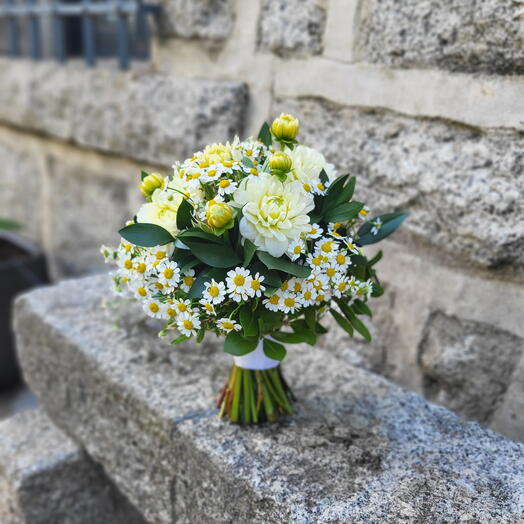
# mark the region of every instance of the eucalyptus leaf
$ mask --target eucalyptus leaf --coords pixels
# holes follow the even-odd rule
[[[409,215],[409,213],[401,212],[397,213],[387,213],[374,218],[362,225],[358,231],[358,236],[357,241],[361,246],[372,244],[380,241],[387,237],[395,231]],[[373,223],[378,218],[383,222],[376,234],[372,234]]]

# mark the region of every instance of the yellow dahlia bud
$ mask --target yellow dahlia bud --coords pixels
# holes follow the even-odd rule
[[[269,166],[272,174],[276,176],[280,179],[285,179],[287,173],[291,170],[292,166],[292,160],[286,153],[282,152],[278,152],[273,154],[269,161]]]
[[[162,189],[164,186],[164,179],[161,175],[156,173],[152,173],[144,177],[140,185],[138,186],[142,194],[147,198],[151,197],[151,196],[156,189]]]
[[[271,130],[276,139],[285,142],[291,141],[295,139],[298,134],[299,130],[299,120],[291,115],[282,113],[279,117],[274,120],[271,127]]]
[[[231,221],[233,217],[233,208],[226,203],[222,202],[216,202],[212,199],[208,204],[206,214],[207,221],[208,225],[214,228],[221,228],[227,226]]]

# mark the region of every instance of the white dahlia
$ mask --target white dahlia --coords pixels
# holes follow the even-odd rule
[[[324,169],[330,181],[334,180],[337,176],[336,171],[333,165],[327,162],[323,154],[312,148],[300,145],[291,150],[285,150],[292,160],[292,171],[295,179],[300,181],[304,185],[313,185],[317,183],[322,169]],[[315,192],[313,187],[309,191]]]
[[[310,230],[308,213],[313,209],[314,205],[312,197],[302,192],[300,182],[296,181],[283,183],[273,176],[266,175],[253,178],[244,179],[234,194],[232,204],[242,208],[243,214],[240,224],[240,233],[259,247],[273,256],[279,257],[285,253],[291,243],[297,240],[301,234]]]

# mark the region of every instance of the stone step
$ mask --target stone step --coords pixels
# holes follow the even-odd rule
[[[140,515],[106,478],[101,467],[92,462],[86,454],[75,443],[53,424],[40,409],[19,414],[0,423],[0,523],[5,524],[140,524],[145,522]]]
[[[218,420],[212,397],[225,379],[230,361],[214,338],[207,338],[202,345],[189,344],[174,346],[156,336],[155,326],[145,319],[137,306],[107,301],[108,276],[101,276],[65,282],[21,296],[16,303],[15,324],[21,362],[26,379],[54,421],[80,443],[129,499],[152,524],[208,522],[218,523],[425,522],[517,523],[524,519],[524,447],[474,423],[466,423],[446,409],[432,405],[416,394],[409,393],[378,376],[352,366],[327,350],[298,346],[290,346],[284,370],[299,399],[294,416],[277,425],[243,427]]]

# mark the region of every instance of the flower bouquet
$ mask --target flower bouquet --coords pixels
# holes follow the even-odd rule
[[[298,119],[283,114],[270,125],[264,123],[257,138],[210,145],[187,160],[175,164],[169,177],[142,172],[140,189],[146,199],[134,218],[119,232],[123,239],[117,249],[102,247],[104,257],[119,266],[113,277],[118,291],[131,293],[140,301],[146,314],[166,322],[161,335],[176,332],[173,345],[194,337],[200,343],[208,331],[225,337],[223,350],[235,359],[229,377],[216,402],[220,415],[234,422],[253,423],[277,420],[281,415],[292,413],[293,394],[282,373],[280,365],[286,354],[286,345],[300,343],[315,344],[318,336],[327,331],[320,321],[330,313],[339,325],[352,336],[355,331],[370,341],[370,333],[358,316],[371,314],[367,301],[384,293],[373,267],[381,256],[381,252],[369,260],[362,252],[362,246],[377,242],[392,233],[406,217],[407,213],[390,213],[368,219],[369,209],[361,202],[353,200],[356,178],[347,174],[339,175],[319,151],[297,143]]]

